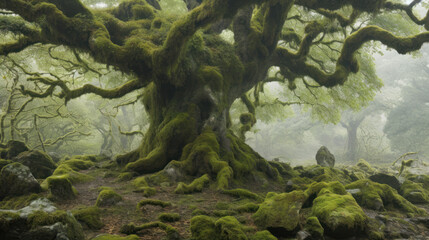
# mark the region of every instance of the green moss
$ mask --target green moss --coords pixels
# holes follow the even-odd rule
[[[104,234],[100,235],[98,235],[94,238],[90,239],[93,240],[139,240],[140,238],[136,235],[129,235],[124,237],[116,235]]]
[[[61,175],[67,178],[72,184],[79,183],[90,181],[94,178],[90,176],[82,173],[80,173],[74,170],[69,166],[65,164],[60,164],[53,173],[53,176],[57,176]],[[42,186],[44,185],[42,182]]]
[[[312,238],[317,239],[323,239],[324,231],[324,230],[319,221],[317,217],[311,216],[312,217],[307,218],[306,223],[304,229],[305,230],[311,234]]]
[[[269,231],[265,230],[263,231],[259,231],[257,232],[248,239],[250,240],[277,240],[277,238],[272,235]]]
[[[118,181],[130,181],[134,176],[134,174],[130,172],[125,172],[120,174],[119,174],[118,178],[117,176]]]
[[[288,232],[293,232],[298,228],[299,220],[299,213],[301,208],[303,204],[307,198],[307,195],[302,191],[292,191],[294,192],[277,194],[275,193],[268,193],[263,203],[259,207],[256,213],[251,216],[257,226],[262,229],[273,228],[279,228],[283,229]]]
[[[317,166],[314,166],[306,167],[302,173],[301,173],[300,177],[306,177],[318,182],[329,182],[338,181],[343,184],[347,184],[351,182],[352,182],[349,176],[342,171],[338,169],[316,165]]]
[[[73,216],[71,213],[62,211],[56,211],[52,213],[48,213],[44,211],[35,211],[29,215],[27,219],[27,223],[31,228],[35,228],[39,226],[45,226],[54,224],[60,222],[67,226],[67,237],[70,239],[84,239],[83,231],[81,226]]]
[[[359,159],[359,160],[356,166],[362,170],[363,171],[367,173],[372,174],[376,172],[377,171],[373,168],[371,166],[368,162],[363,159]]]
[[[148,182],[147,184],[146,177],[144,176],[139,177],[135,178],[132,182],[133,185],[138,188],[145,187],[149,187]]]
[[[102,190],[99,194],[97,199],[96,202],[95,206],[99,207],[103,207],[115,205],[119,202],[122,201],[122,197],[118,194],[112,190]]]
[[[328,182],[330,183],[324,182],[317,182],[310,184],[305,192],[309,197],[313,196],[315,197],[321,194],[323,194],[327,192],[343,195],[347,194],[347,192],[345,188],[340,182],[336,181],[334,182]]]
[[[180,220],[180,215],[177,213],[160,213],[162,214],[158,215],[158,219],[163,222],[175,222]]]
[[[156,221],[158,222],[151,222],[136,226],[137,225],[132,224],[128,224],[121,227],[120,232],[128,235],[137,233],[142,230],[154,228],[159,228],[165,231],[167,235],[167,239],[177,239],[178,235],[178,231],[173,227],[169,225],[162,222]]]
[[[15,159],[16,162],[19,162],[26,166],[30,168],[30,170],[36,179],[43,179],[49,177],[53,172],[56,168],[57,166],[54,162],[50,156],[43,152],[36,150],[31,150],[33,151],[28,151],[20,153]]]
[[[202,66],[199,71],[199,76],[205,83],[209,84],[210,88],[214,90],[214,91],[218,91],[222,90],[223,86],[223,76],[221,73],[219,68],[211,66]]]
[[[262,198],[262,197],[257,194],[245,189],[236,188],[238,189],[227,190],[223,190],[222,193],[228,195],[239,198],[245,198],[252,199],[258,201],[264,200]]]
[[[89,168],[94,166],[94,164],[92,161],[79,159],[70,159],[59,163],[62,164],[63,164],[68,166],[75,171],[84,170],[90,169]]]
[[[33,201],[41,197],[40,196],[39,194],[32,193],[34,194],[24,195],[25,196],[12,197],[7,197],[1,201],[0,202],[0,209],[12,209],[16,210],[27,206]]]
[[[163,208],[173,205],[169,202],[167,202],[155,199],[144,199],[138,203],[137,208],[140,209],[146,205],[147,205],[159,206]]]
[[[209,182],[209,178],[208,174],[206,174],[194,180],[192,183],[188,185],[182,182],[179,183],[177,187],[174,191],[174,193],[179,194],[187,194],[195,192],[201,192],[204,186],[208,184]]]
[[[352,192],[353,196],[360,205],[370,209],[379,210],[384,210],[399,211],[411,216],[416,215],[425,214],[425,211],[415,206],[397,193],[397,191],[385,184],[381,184],[373,182],[369,180],[359,180],[348,185],[346,185],[346,189]]]
[[[209,215],[209,214],[206,210],[200,209],[196,209],[194,210],[193,210],[191,215],[193,216],[202,215]]]
[[[201,215],[197,216],[196,216],[191,219],[191,225],[190,229],[192,234],[192,240],[219,240],[218,234],[216,229],[215,222],[212,218],[207,216]]]
[[[101,215],[99,209],[96,207],[84,207],[86,208],[81,208],[72,210],[72,213],[75,218],[80,222],[84,224],[90,229],[101,229],[104,225],[101,221]]]
[[[213,210],[211,214],[214,216],[218,217],[233,216],[237,214],[237,212],[233,210]]]
[[[407,180],[401,185],[400,191],[401,195],[406,199],[412,203],[417,203],[415,204],[424,203],[428,203],[429,201],[429,191],[423,188],[423,184],[419,183],[415,183],[411,181]]]
[[[77,192],[75,188],[74,188],[69,180],[66,175],[60,175],[58,176],[52,176],[46,179],[47,185],[47,187],[49,191],[49,197],[50,199],[59,200],[63,200],[72,199],[76,198]]]
[[[215,225],[218,233],[221,240],[247,240],[247,236],[244,232],[244,228],[243,227],[235,217],[230,216],[226,216],[219,219],[215,222]]]
[[[333,193],[326,193],[318,196],[313,202],[312,215],[317,217],[327,234],[331,236],[340,237],[347,237],[357,235],[364,231],[366,228],[367,217],[355,200],[351,195],[341,195]]]
[[[251,203],[247,203],[242,205],[241,205],[235,208],[234,210],[240,213],[245,213],[243,212],[250,213],[254,213],[259,209],[259,205],[257,204]]]
[[[226,202],[217,202],[215,206],[215,209],[220,210],[226,210],[230,209],[230,204]]]
[[[155,16],[153,9],[148,5],[136,5],[132,7],[132,12],[134,19],[149,19],[154,18],[154,14]]]

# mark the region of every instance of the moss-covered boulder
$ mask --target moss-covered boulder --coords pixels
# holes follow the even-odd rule
[[[351,182],[352,182],[352,180],[348,174],[347,174],[343,171],[339,169],[314,165],[316,166],[311,166],[307,167],[301,172],[300,177],[304,178],[308,178],[314,181],[321,182],[327,182],[338,181],[342,183],[343,184],[347,184]]]
[[[263,231],[259,231],[254,234],[255,235],[250,236],[249,240],[276,240],[278,239],[269,232],[270,231],[264,230]]]
[[[312,214],[313,216],[317,217],[326,234],[333,237],[342,238],[359,235],[365,231],[367,224],[367,217],[361,208],[350,194],[343,195],[335,194],[328,191],[320,195],[313,201]]]
[[[101,217],[100,210],[96,207],[92,206],[94,207],[88,207],[80,208],[72,210],[72,213],[75,218],[84,226],[90,229],[101,229],[104,225],[102,221],[101,222]]]
[[[46,179],[49,192],[50,193],[49,198],[55,200],[65,200],[72,199],[76,198],[77,192],[76,190],[66,176],[67,175],[61,175],[57,176],[52,176]]]
[[[310,235],[309,239],[320,240],[324,239],[324,229],[321,225],[317,217],[313,216],[312,216],[308,218],[307,219],[304,227],[304,231],[308,232]]]
[[[21,153],[13,159],[15,160],[13,161],[19,162],[26,166],[30,168],[30,170],[36,179],[43,179],[49,177],[53,173],[57,166],[55,164],[50,156],[40,151],[36,150],[31,150],[33,151],[26,151]]]
[[[415,206],[400,195],[398,194],[396,190],[389,186],[385,184],[381,184],[373,182],[369,180],[360,180],[350,184],[346,186],[347,191],[350,192],[359,204],[359,205],[370,209],[382,211],[383,210],[398,211],[412,216],[417,215],[425,214],[425,211]]]
[[[37,199],[28,206],[18,210],[0,210],[0,239],[26,239],[37,240],[58,239],[81,240],[85,239],[81,225],[77,221],[70,212],[60,211],[55,208],[47,199]]]
[[[259,207],[258,211],[252,216],[255,224],[261,229],[267,229],[277,236],[287,237],[288,236],[294,236],[299,226],[300,211],[303,204],[307,200],[307,195],[302,191],[295,191],[288,193],[283,193],[279,194],[273,193],[268,193],[263,203]]]
[[[60,164],[63,164],[68,166],[75,171],[84,170],[86,170],[95,165],[92,161],[88,160],[80,159],[68,159],[70,160],[61,161]]]
[[[102,190],[99,194],[95,205],[99,207],[103,207],[115,205],[121,201],[122,201],[122,197],[117,193],[114,191],[110,189],[106,189],[108,190]]]
[[[323,167],[334,167],[335,163],[335,158],[333,154],[329,151],[327,147],[323,146],[322,146],[317,152],[315,157],[318,165],[322,166]]]
[[[68,165],[66,164],[60,164],[55,170],[52,175],[55,176],[64,175],[72,184],[85,182],[89,181],[93,179],[94,178],[90,176],[83,173],[81,173],[75,170]],[[47,183],[44,183],[46,182],[42,183],[42,187],[43,186]]]
[[[395,176],[386,174],[384,173],[378,173],[369,177],[370,180],[374,182],[382,184],[386,184],[398,191],[400,190],[401,185],[399,181]]]
[[[12,159],[17,156],[21,153],[29,150],[25,143],[24,143],[20,141],[11,140],[7,143],[6,148],[7,151],[6,156],[5,156],[1,158],[10,159],[8,160]]]
[[[10,160],[0,159],[0,170],[5,166],[11,163],[12,163],[14,162]]]
[[[374,174],[376,171],[367,161],[363,159],[359,159],[357,164],[356,165],[357,168],[362,171],[366,173],[372,175],[370,174]]]
[[[235,217],[229,216],[223,217],[217,220],[207,216],[199,215],[191,219],[191,231],[193,240],[246,240],[248,239],[244,231],[244,228]]]
[[[406,199],[412,203],[419,204],[428,203],[429,201],[429,191],[423,188],[423,184],[421,183],[416,183],[409,180],[406,180],[401,186],[400,190],[400,194]]]
[[[32,174],[29,168],[19,163],[11,163],[2,168],[0,175],[0,200],[7,196],[17,196],[24,195],[30,193],[37,193],[41,191],[41,188],[39,184]]]
[[[175,222],[180,220],[180,214],[176,213],[160,213],[162,214],[158,215],[158,219],[162,222]]]

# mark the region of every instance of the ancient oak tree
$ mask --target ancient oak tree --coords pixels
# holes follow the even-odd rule
[[[62,80],[34,74],[28,79],[44,86],[37,91],[21,88],[22,93],[37,99],[56,94],[67,102],[86,94],[95,94],[108,99],[119,98],[133,91],[144,89],[143,102],[150,119],[150,127],[138,149],[117,159],[127,170],[142,173],[149,173],[163,170],[167,172],[198,177],[207,174],[216,181],[218,188],[226,188],[232,179],[242,179],[255,171],[277,180],[281,175],[276,164],[267,162],[229,130],[231,123],[229,112],[232,103],[254,87],[276,79],[267,77],[267,73],[274,65],[293,90],[296,80],[305,77],[313,82],[306,87],[319,87],[330,88],[344,84],[351,75],[359,72],[359,64],[356,55],[363,44],[372,41],[379,42],[403,54],[420,49],[422,44],[429,41],[429,14],[422,18],[416,15],[414,9],[421,1],[415,0],[408,4],[392,0],[204,0],[184,0],[189,12],[177,18],[163,14],[158,0],[129,0],[119,3],[112,8],[90,9],[79,0],[0,0],[1,17],[0,30],[16,35],[14,40],[0,45],[0,54],[5,55],[20,51],[37,43],[67,46],[73,50],[90,54],[95,61],[106,64],[136,77],[113,89],[104,89],[98,86],[89,84],[72,89]],[[410,36],[398,36],[380,27],[366,24],[371,17],[391,12],[401,13],[422,29],[420,34]],[[318,48],[330,49],[334,53],[327,63],[322,61],[313,51]],[[243,127],[251,128],[256,118],[250,111],[240,118]],[[224,29],[233,32],[233,41],[226,41],[219,35]]]

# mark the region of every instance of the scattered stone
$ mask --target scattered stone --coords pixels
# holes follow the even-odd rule
[[[72,211],[73,216],[81,223],[86,227],[90,229],[101,229],[104,225],[102,221],[101,222],[101,217],[100,210],[96,207],[86,207],[84,208],[76,209]]]
[[[112,190],[108,189],[106,190],[102,190],[99,194],[95,205],[98,207],[103,207],[115,205],[121,201],[122,201],[122,197],[118,194]]]
[[[283,193],[279,194],[273,193],[268,193],[263,203],[259,207],[258,211],[252,216],[255,224],[261,229],[269,229],[271,233],[278,237],[290,237],[295,235],[299,226],[299,215],[301,208],[308,196],[302,191],[294,191],[289,193]]]
[[[389,175],[382,173],[377,173],[377,174],[370,176],[369,179],[374,182],[376,182],[382,184],[386,184],[398,191],[400,190],[401,185],[399,181],[395,176]]]
[[[0,239],[20,239],[43,240],[51,239],[54,240],[84,240],[84,234],[81,226],[80,225],[70,212],[59,211],[53,206],[51,202],[46,199],[37,199],[28,206],[19,210],[0,210]]]
[[[65,175],[61,175],[59,176],[52,176],[46,179],[49,192],[50,192],[49,198],[55,200],[67,200],[76,198],[77,192]]]
[[[334,167],[335,163],[335,158],[333,154],[329,151],[327,147],[323,146],[317,151],[316,158],[317,164],[324,167]]]
[[[57,166],[51,158],[51,157],[44,153],[40,151],[36,150],[31,150],[33,151],[26,151],[21,153],[13,159],[16,162],[22,163],[24,165],[30,168],[30,170],[36,179],[43,179],[48,177],[52,175]]]
[[[0,200],[7,196],[17,196],[24,195],[30,193],[37,193],[41,191],[41,187],[30,171],[28,167],[23,165],[19,163],[12,163],[2,168],[0,175]]]

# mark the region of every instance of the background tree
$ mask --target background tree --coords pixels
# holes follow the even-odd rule
[[[423,43],[429,41],[429,33],[424,31],[414,36],[398,36],[389,31],[374,25],[367,25],[366,19],[372,15],[395,14],[406,14],[415,24],[426,27],[427,17],[420,20],[413,12],[414,6],[422,1],[416,0],[409,4],[380,0],[363,1],[263,0],[244,0],[185,1],[189,11],[178,18],[164,15],[157,1],[134,0],[123,2],[113,8],[90,10],[78,0],[64,1],[60,0],[48,1],[5,0],[0,3],[0,7],[15,14],[5,18],[1,28],[16,35],[16,40],[0,45],[0,55],[17,52],[37,43],[63,45],[75,51],[88,53],[95,61],[106,64],[132,76],[119,82],[116,87],[108,89],[96,82],[73,88],[60,78],[51,75],[36,74],[27,79],[41,85],[38,89],[22,88],[22,93],[34,98],[41,98],[54,95],[64,99],[66,103],[83,95],[92,93],[108,99],[118,98],[145,87],[143,101],[151,123],[140,148],[117,159],[129,170],[141,173],[155,172],[167,166],[190,175],[198,176],[207,173],[217,178],[218,188],[226,188],[233,177],[240,178],[256,170],[261,171],[274,179],[279,175],[275,169],[229,130],[231,123],[229,112],[232,103],[260,83],[278,79],[267,78],[268,70],[274,66],[278,67],[281,77],[286,79],[291,90],[301,83],[307,88],[319,87],[322,91],[349,83],[357,85],[355,90],[341,92],[335,97],[339,99],[350,94],[366,98],[366,94],[360,95],[358,90],[364,88],[367,79],[349,79],[359,72],[359,50],[365,42],[377,41],[403,54],[420,49]],[[218,35],[227,27],[233,32],[234,43],[227,42]],[[318,57],[319,49],[329,53],[330,61],[321,63]]]

